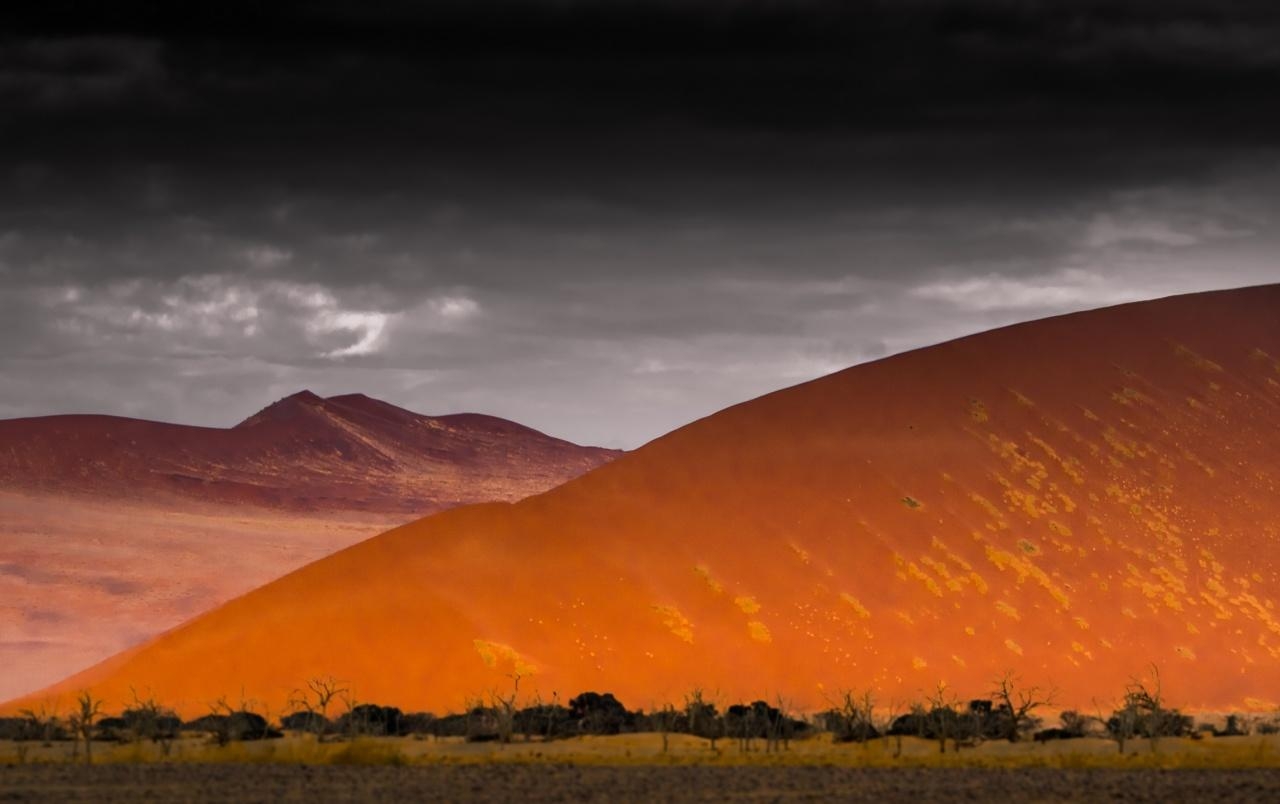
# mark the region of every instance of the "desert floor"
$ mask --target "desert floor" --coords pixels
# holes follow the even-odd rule
[[[189,764],[33,765],[0,768],[0,799],[8,801],[79,801],[124,802],[154,800],[205,802],[355,802],[397,800],[422,801],[606,801],[722,800],[764,802],[831,800],[936,802],[962,800],[991,801],[1266,801],[1280,796],[1280,769],[1231,770],[902,768],[897,769],[826,766],[720,767],[703,765],[637,766],[507,763],[418,766],[316,766],[285,764]]]

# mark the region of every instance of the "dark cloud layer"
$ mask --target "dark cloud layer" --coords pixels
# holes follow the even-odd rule
[[[1173,292],[1280,279],[1274,262],[1280,137],[1280,8],[1269,2],[1051,2],[904,0],[889,2],[525,2],[497,3],[46,3],[8,19],[0,44],[0,416],[87,409],[223,424],[302,384],[324,391],[364,390],[425,411],[485,409],[575,438],[628,446],[736,400],[885,353],[1021,318]]]

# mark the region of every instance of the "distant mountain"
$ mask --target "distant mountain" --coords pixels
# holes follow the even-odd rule
[[[1058,685],[1063,706],[1107,706],[1151,661],[1159,664],[1169,704],[1199,707],[1274,706],[1280,683],[1280,285],[1132,304],[1009,327],[876,361],[744,403],[688,425],[572,482],[513,505],[469,505],[419,520],[322,559],[28,699],[28,703],[87,686],[118,706],[132,685],[157,691],[188,713],[205,701],[240,691],[280,712],[288,691],[322,673],[350,682],[365,700],[416,709],[457,710],[481,690],[509,690],[519,674],[521,695],[610,690],[633,707],[675,700],[695,686],[719,691],[725,701],[784,695],[798,707],[820,707],[840,688],[872,689],[901,703],[945,683],[960,696],[984,695],[996,676],[1012,668],[1029,684]]]
[[[615,458],[615,451],[578,446],[498,418],[468,414],[435,417],[417,414],[359,394],[324,399],[304,391],[273,404],[231,429],[202,428],[96,415],[54,416],[0,421],[0,668],[0,700],[40,687],[74,670],[151,637],[207,609],[303,565],[409,519],[463,503],[516,500],[546,490]]]
[[[99,415],[66,415],[0,421],[0,488],[153,502],[160,498],[183,497],[216,504],[246,504],[311,512],[350,510],[423,514],[462,503],[516,499],[545,490],[614,458],[617,451],[575,445],[503,419],[471,414],[424,416],[357,393],[325,399],[305,390],[278,401],[230,429],[195,427]]]

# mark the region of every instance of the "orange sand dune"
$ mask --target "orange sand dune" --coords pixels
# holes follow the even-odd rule
[[[0,699],[28,692],[146,639],[303,565],[411,519],[461,503],[518,499],[550,488],[614,457],[613,451],[578,446],[497,418],[473,415],[425,417],[358,394],[326,399],[304,392],[279,401],[232,429],[200,428],[103,416],[60,416],[0,421]]]
[[[41,693],[45,700],[88,686],[116,704],[136,685],[194,714],[220,694],[250,697],[278,712],[290,690],[317,673],[349,681],[360,699],[439,711],[460,708],[469,695],[508,688],[518,672],[522,694],[611,690],[632,707],[675,698],[695,684],[732,698],[782,693],[801,706],[818,706],[836,688],[875,686],[884,697],[914,695],[944,679],[962,695],[983,693],[996,674],[1013,667],[1029,682],[1057,684],[1063,705],[1113,701],[1129,677],[1158,662],[1172,703],[1193,707],[1260,705],[1280,695],[1280,578],[1280,285],[1133,304],[1010,327],[870,363],[742,404],[695,422],[574,481],[523,502],[462,507],[390,531],[295,572]]]

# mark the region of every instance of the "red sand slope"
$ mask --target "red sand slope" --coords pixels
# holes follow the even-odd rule
[[[51,689],[44,698],[88,686],[117,703],[133,684],[194,713],[219,694],[246,695],[279,710],[289,690],[311,675],[330,674],[354,684],[361,700],[440,710],[462,707],[466,695],[510,687],[509,673],[522,672],[521,692],[612,690],[628,705],[645,706],[699,685],[731,697],[784,693],[801,706],[821,706],[825,689],[873,685],[885,696],[908,696],[945,678],[961,695],[985,692],[993,675],[1014,667],[1030,682],[1056,682],[1066,705],[1115,700],[1127,678],[1157,661],[1172,702],[1188,706],[1234,706],[1280,696],[1280,557],[1280,285],[1140,303],[1015,326],[881,360],[754,400],[693,423],[573,482],[519,503],[462,507],[398,528],[297,571]]]
[[[152,501],[169,497],[193,498],[205,502],[247,504],[301,511],[352,510],[393,511],[421,515],[462,503],[517,499],[546,489],[611,459],[616,451],[578,446],[502,419],[471,414],[434,417],[417,414],[360,394],[321,398],[307,391],[282,399],[231,429],[204,428],[94,415],[54,416],[0,421],[0,488]]]
[[[614,457],[613,451],[580,447],[503,420],[482,416],[425,417],[358,394],[325,400],[305,391],[274,404],[234,429],[199,428],[101,416],[58,416],[0,422],[0,700],[34,690],[151,637],[195,615],[317,559],[413,518],[461,503],[516,499],[551,488]]]

